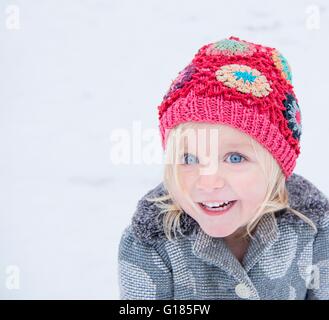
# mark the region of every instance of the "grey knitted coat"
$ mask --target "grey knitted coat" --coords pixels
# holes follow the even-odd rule
[[[228,248],[222,238],[215,238],[204,233],[195,220],[183,212],[181,223],[183,233],[176,241],[170,241],[165,237],[162,220],[159,215],[159,210],[154,203],[148,201],[144,198],[166,193],[162,182],[144,195],[139,201],[131,222],[122,232],[118,253],[118,271],[120,294],[120,299],[165,300],[181,300],[186,299],[207,300],[243,299],[260,300],[284,299],[329,299],[329,199],[307,179],[294,173],[286,182],[289,195],[289,205],[313,220],[318,229],[316,234],[310,226],[287,209],[281,210],[272,215],[265,215],[260,221],[241,264]]]

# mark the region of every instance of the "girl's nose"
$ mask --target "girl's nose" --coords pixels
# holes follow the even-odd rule
[[[204,191],[209,192],[214,190],[215,189],[219,189],[224,187],[225,183],[225,181],[223,177],[217,174],[213,174],[211,175],[200,175],[197,181],[196,187],[201,191]]]

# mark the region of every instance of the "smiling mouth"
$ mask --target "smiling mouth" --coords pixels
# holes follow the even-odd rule
[[[198,204],[203,211],[204,212],[207,214],[212,215],[216,215],[223,214],[227,212],[234,206],[237,201],[238,200],[232,200],[234,201],[229,201],[228,204],[220,205],[216,207],[210,207],[203,204],[199,202]]]

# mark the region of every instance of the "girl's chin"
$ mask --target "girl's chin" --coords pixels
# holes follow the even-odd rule
[[[208,227],[200,225],[201,229],[208,235],[212,237],[219,237],[221,238],[226,237],[234,233],[234,229],[228,228],[223,228],[221,229],[217,227],[215,230],[213,227]]]

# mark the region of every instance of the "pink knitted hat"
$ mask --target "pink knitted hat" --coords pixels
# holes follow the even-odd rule
[[[291,82],[291,70],[287,61],[277,49],[249,42],[232,36],[222,40],[202,46],[195,55],[193,59],[178,75],[171,85],[162,102],[158,107],[159,117],[159,125],[162,141],[162,146],[165,150],[167,137],[170,129],[184,122],[203,122],[227,124],[234,127],[251,136],[266,148],[277,161],[286,177],[290,176],[296,164],[296,160],[300,152],[301,120],[301,112]]]

